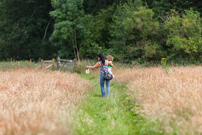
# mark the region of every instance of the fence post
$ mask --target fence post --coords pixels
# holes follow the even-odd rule
[[[54,64],[55,66],[55,59],[53,57],[52,62],[52,67],[53,71],[55,68]]]
[[[43,58],[41,61],[41,69],[43,69]]]
[[[32,60],[30,58],[30,69],[32,67],[31,64],[32,64]]]
[[[57,70],[61,69],[60,68],[60,57],[57,57]]]

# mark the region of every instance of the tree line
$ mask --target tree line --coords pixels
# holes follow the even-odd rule
[[[160,61],[162,57],[172,60],[180,59],[181,60],[189,59],[193,62],[201,60],[202,44],[202,26],[201,22],[202,2],[195,0],[147,0],[143,1],[139,0],[50,0],[0,0],[0,60],[13,59],[19,60],[28,59],[32,59],[36,60],[40,58],[49,59],[58,56],[62,58],[94,59],[97,54],[101,52],[105,55],[111,54],[118,61],[130,63],[133,62],[143,63],[146,61]]]

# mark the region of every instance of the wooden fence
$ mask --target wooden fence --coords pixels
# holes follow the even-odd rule
[[[54,58],[51,60],[43,60],[42,58],[40,66],[36,67],[36,69],[40,68],[43,69],[43,68],[47,69],[52,67],[52,70],[55,70],[55,59]],[[31,61],[30,63],[30,68],[31,66]]]
[[[52,60],[43,60],[42,58],[40,62],[32,63],[32,62],[31,58],[28,64],[27,61],[25,67],[33,68],[38,69],[47,69],[58,70],[62,70],[75,71],[75,70],[77,63],[77,59],[72,60],[64,59],[60,59],[60,57],[58,57],[56,61],[55,61],[54,57]],[[17,61],[17,66],[19,69],[22,65],[21,64],[21,62]]]
[[[75,69],[76,65],[76,59],[72,60],[62,59],[61,60],[59,56],[57,59],[57,70],[66,70],[73,71]]]
[[[57,59],[57,70],[64,70],[73,71],[75,69],[76,65],[76,59],[72,60],[62,59],[61,60],[59,56]],[[40,66],[36,67],[36,69],[40,68],[43,69],[47,69],[52,67],[52,70],[55,70],[55,59],[49,60],[43,60],[42,58]],[[30,69],[31,67],[31,59],[30,61]]]

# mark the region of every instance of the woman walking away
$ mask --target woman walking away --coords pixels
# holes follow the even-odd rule
[[[104,75],[105,77],[104,72],[104,71],[107,72],[108,72],[108,65],[112,65],[110,66],[113,67],[113,64],[110,62],[106,60],[105,59],[102,53],[101,53],[97,55],[98,61],[94,66],[86,66],[89,68],[93,69],[99,66],[100,66],[100,84],[102,97],[105,97],[104,82],[105,82]],[[111,95],[110,94],[110,80],[106,80],[107,96]]]

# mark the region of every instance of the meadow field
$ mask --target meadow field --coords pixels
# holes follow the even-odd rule
[[[162,67],[138,68],[124,69],[114,70],[116,76],[115,80],[121,83],[127,83],[128,89],[128,95],[130,95],[131,100],[135,101],[141,107],[136,107],[134,106],[133,110],[140,110],[137,112],[150,120],[156,121],[160,121],[160,124],[156,127],[160,134],[162,132],[166,134],[202,134],[202,111],[201,107],[202,103],[202,66],[189,66],[187,67],[173,67],[169,69],[169,73],[167,75]]]
[[[161,66],[155,67],[138,67],[134,68],[127,66],[122,66],[115,63],[113,70],[115,77],[111,82],[111,95],[107,98],[101,98],[99,82],[99,69],[90,70],[90,74],[85,74],[85,65],[94,65],[93,61],[86,61],[77,66],[78,73],[72,73],[57,71],[24,68],[16,69],[17,68],[7,70],[4,68],[0,72],[0,135],[18,135],[29,134],[46,135],[87,134],[146,134],[202,134],[202,112],[201,108],[202,100],[202,84],[202,66],[170,67],[167,75]]]
[[[187,66],[170,66],[167,74],[165,70],[160,64],[154,67],[143,67],[140,65],[132,67],[130,65],[116,64],[112,71],[116,75],[112,82],[117,82],[121,84],[125,84],[127,86],[127,90],[128,99],[132,101],[133,109],[130,111],[134,111],[151,122],[155,122],[157,124],[153,127],[152,127],[155,134],[159,133],[160,134],[202,134],[202,112],[201,108],[202,100],[202,66],[189,65]],[[98,76],[99,74],[99,69],[94,69],[96,70],[91,70],[91,74]],[[85,62],[92,65],[95,63]]]
[[[70,126],[73,120],[71,113],[75,113],[76,107],[79,103],[84,100],[84,95],[86,92],[86,90],[91,90],[91,84],[87,81],[83,79],[77,74],[66,73],[57,71],[38,70],[32,69],[17,69],[13,70],[5,71],[0,71],[0,135],[55,135],[59,135],[74,134]]]

